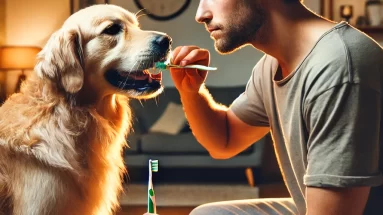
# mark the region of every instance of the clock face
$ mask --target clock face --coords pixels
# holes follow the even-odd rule
[[[136,4],[139,9],[143,9],[145,14],[151,18],[158,20],[169,20],[179,15],[186,10],[186,9],[190,3],[191,0],[134,0]]]

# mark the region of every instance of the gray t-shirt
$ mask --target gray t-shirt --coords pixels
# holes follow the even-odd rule
[[[304,60],[293,73],[279,81],[280,72],[277,60],[271,56],[265,55],[254,67],[252,75],[247,84],[245,92],[238,97],[230,107],[239,118],[250,125],[259,126],[269,126],[273,137],[275,150],[286,185],[301,215],[306,213],[305,195],[307,186],[320,187],[339,187],[372,186],[365,214],[383,214],[383,179],[381,175],[383,169],[382,160],[383,142],[382,130],[383,50],[377,43],[367,36],[344,22],[340,22],[320,38]]]

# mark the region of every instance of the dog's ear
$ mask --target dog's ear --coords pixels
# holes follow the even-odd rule
[[[37,63],[35,69],[39,77],[43,78],[46,77],[58,82],[67,93],[77,93],[82,87],[84,79],[84,71],[83,56],[81,36],[78,29],[61,29],[56,32],[54,32],[43,49],[39,54],[37,58]]]

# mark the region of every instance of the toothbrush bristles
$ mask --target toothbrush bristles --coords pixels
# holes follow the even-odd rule
[[[159,160],[151,160],[151,170],[154,172],[158,172],[158,166],[159,168],[158,161]]]
[[[160,69],[167,69],[167,64],[164,62],[156,62],[155,64],[155,68]]]

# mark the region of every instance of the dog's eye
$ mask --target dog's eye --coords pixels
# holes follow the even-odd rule
[[[103,30],[102,34],[115,35],[121,32],[122,28],[120,24],[113,24],[109,26]]]

